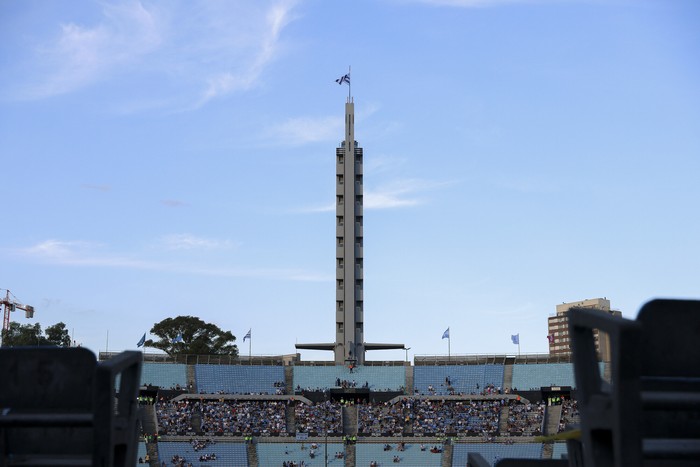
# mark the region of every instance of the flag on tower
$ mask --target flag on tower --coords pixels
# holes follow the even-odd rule
[[[137,346],[137,347],[141,347],[145,344],[146,338],[146,333],[144,333],[144,334],[140,340],[138,341]]]
[[[335,80],[339,85],[343,85],[341,84],[346,83],[349,85],[350,85],[350,74],[348,73],[339,78]]]
[[[442,336],[442,339],[448,338],[449,340],[450,336],[450,328],[448,327],[444,332]]]
[[[515,334],[517,335],[511,335],[511,339],[513,344],[515,344],[519,345],[519,334]]]
[[[252,327],[243,338],[243,341],[244,343],[246,339],[251,339],[251,335]]]

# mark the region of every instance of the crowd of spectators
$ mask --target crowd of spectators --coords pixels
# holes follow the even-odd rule
[[[199,400],[184,400],[177,402],[163,402],[156,405],[156,411],[160,433],[177,434],[185,434],[189,432],[202,432],[208,434],[220,434],[229,433],[233,434],[254,433],[264,436],[286,434],[286,428],[285,401]],[[193,426],[193,420],[198,421],[197,426]]]
[[[177,401],[179,402],[167,401],[162,399],[155,405],[158,424],[158,433],[178,433],[183,434],[193,430],[192,424],[192,410],[191,401],[187,400]]]
[[[197,402],[201,413],[201,423],[202,431],[206,433],[259,433],[263,436],[287,434],[285,409],[286,401],[261,401],[239,400],[226,400],[224,401],[207,401]]]
[[[477,436],[485,434],[495,434],[498,430],[501,408],[505,404],[505,400],[455,401],[419,399],[414,401],[411,413],[413,420],[413,434],[438,433],[436,434],[455,433],[470,436]]]
[[[400,436],[406,433],[423,434],[439,434],[454,433],[469,436],[492,435],[497,434],[501,409],[505,404],[505,400],[465,401],[452,401],[405,398],[394,404],[365,402],[358,405],[358,433],[365,435]]]
[[[342,434],[342,406],[337,402],[329,401],[308,405],[298,401],[294,407],[295,425],[296,432],[305,433],[325,433],[327,428],[329,434],[338,435]]]
[[[546,404],[542,402],[536,404],[530,403],[511,402],[509,406],[509,412],[508,417],[507,430],[510,435],[537,436],[542,434],[542,428]]]
[[[482,388],[477,382],[476,386],[476,390],[468,393],[465,391],[461,391],[457,388],[453,387],[453,382],[448,375],[442,383],[428,384],[426,393],[421,392],[419,388],[415,388],[415,395],[428,395],[432,396],[439,395],[459,395],[463,396],[470,395],[494,395],[508,393],[508,391],[504,391],[503,388],[492,383],[487,384]]]
[[[579,424],[580,422],[580,415],[578,409],[577,401],[571,399],[567,399],[563,398],[561,403],[562,407],[562,410],[560,422],[558,430],[559,432],[566,431],[569,426]]]
[[[365,435],[380,435],[387,432],[393,436],[399,436],[403,434],[405,423],[411,420],[409,415],[411,403],[410,399],[405,399],[395,404],[391,404],[388,402],[379,403],[365,402],[358,404],[358,433]]]

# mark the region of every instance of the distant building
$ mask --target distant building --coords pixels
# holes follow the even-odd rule
[[[549,354],[552,356],[570,356],[572,352],[570,344],[569,327],[567,313],[571,308],[583,308],[594,309],[615,316],[621,316],[621,312],[617,310],[611,310],[610,304],[610,300],[603,298],[597,298],[561,304],[556,306],[556,315],[548,318],[548,328]],[[600,359],[603,361],[610,361],[610,343],[607,334],[594,330],[594,336],[596,348]]]

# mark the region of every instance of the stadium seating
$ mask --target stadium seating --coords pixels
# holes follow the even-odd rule
[[[304,443],[304,450],[301,449],[302,444],[290,439],[290,443],[256,443],[256,450],[258,458],[258,462],[260,466],[281,466],[283,461],[292,461],[299,463],[303,460],[306,467],[319,467],[325,465],[325,458],[326,447],[325,443],[318,443],[314,458],[310,457],[311,449],[310,443]],[[336,467],[343,467],[346,460],[334,457],[337,452],[345,452],[344,444],[335,442],[329,442],[327,446],[328,458],[328,465]]]
[[[563,458],[563,456],[567,455],[567,446],[565,442],[558,442],[553,444],[553,448],[552,459],[559,459]]]
[[[169,466],[173,465],[172,460],[174,456],[180,456],[187,462],[197,466],[218,467],[248,467],[246,447],[245,443],[226,443],[222,442],[208,445],[196,452],[189,442],[158,442],[159,460]],[[212,454],[216,455],[216,460],[212,460],[199,463],[200,456]]]
[[[506,458],[517,458],[540,459],[542,455],[542,443],[518,443],[514,444],[486,443],[459,443],[454,446],[452,464],[453,467],[464,467],[467,463],[469,452],[475,452],[480,454],[493,466],[498,460]]]
[[[525,390],[538,390],[542,387],[557,386],[569,386],[575,389],[576,383],[574,376],[574,368],[572,363],[548,363],[544,364],[513,364],[512,387],[522,391]],[[601,375],[604,373],[604,363],[599,362],[599,371]]]
[[[299,388],[303,390],[326,390],[337,386],[337,380],[355,383],[355,387],[363,387],[367,383],[371,391],[398,391],[405,387],[405,368],[401,366],[389,366],[385,367],[375,366],[356,366],[351,372],[347,367],[340,365],[333,366],[295,366],[293,376],[294,389]]]
[[[440,467],[443,454],[430,452],[431,445],[426,444],[426,451],[421,451],[419,443],[405,444],[405,450],[401,451],[397,451],[397,443],[390,444],[391,450],[384,451],[384,443],[358,443],[356,446],[356,460],[355,465],[364,467],[369,466],[371,461],[376,461],[380,467],[387,467],[392,465],[396,465],[402,467]],[[397,463],[393,462],[394,456],[398,456],[401,460]]]
[[[480,394],[490,385],[499,388],[503,388],[504,366],[497,364],[486,364],[484,365],[459,365],[415,366],[414,371],[414,389],[421,394],[430,394],[443,395],[449,392],[445,382],[448,377],[455,393],[470,394]],[[428,390],[431,385],[434,391]]]
[[[139,442],[138,445],[137,455],[137,459],[139,459],[143,460],[145,457],[147,453],[147,448],[145,442]],[[138,462],[136,464],[138,467]]]
[[[284,367],[280,366],[221,365],[196,364],[195,373],[199,392],[211,394],[217,393],[236,394],[276,394],[279,388],[275,386],[285,381]]]
[[[144,362],[141,378],[141,385],[148,385],[157,386],[164,389],[169,389],[178,387],[186,388],[188,384],[186,374],[186,365],[173,363],[160,363]]]

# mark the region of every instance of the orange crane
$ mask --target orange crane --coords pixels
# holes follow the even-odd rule
[[[0,291],[5,290],[6,293],[4,298],[0,298],[0,304],[4,309],[4,314],[2,330],[6,331],[10,329],[10,313],[18,309],[24,310],[26,318],[33,318],[34,312],[34,307],[30,305],[21,304],[17,299],[9,290],[5,289],[0,289]]]

